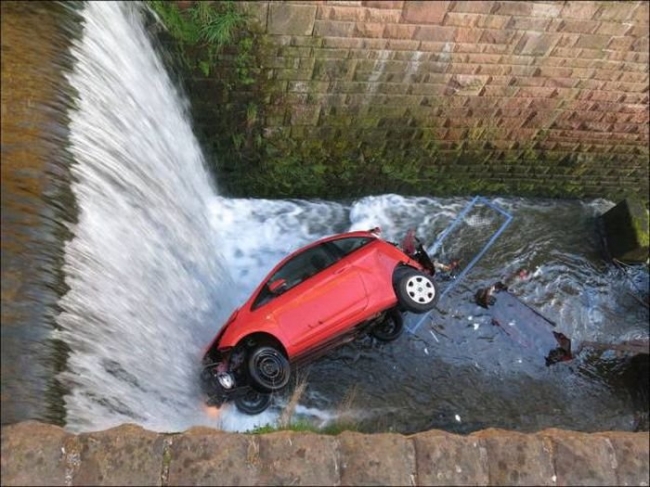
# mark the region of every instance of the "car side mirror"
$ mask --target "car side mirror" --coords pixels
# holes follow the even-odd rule
[[[278,294],[282,292],[286,286],[287,284],[285,279],[281,278],[279,278],[269,283],[268,286],[269,291],[273,294]]]

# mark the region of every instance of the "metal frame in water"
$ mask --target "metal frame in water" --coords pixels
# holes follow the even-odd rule
[[[483,256],[510,224],[513,218],[512,215],[494,203],[481,196],[475,196],[472,200],[456,217],[445,229],[427,251],[430,255],[434,255],[444,241],[450,234],[466,217],[473,208],[478,204],[484,205],[505,217],[505,221],[501,225],[490,237],[489,239],[457,276],[440,294],[437,307],[441,301],[451,290],[457,286]],[[420,316],[419,320],[413,325],[407,326],[407,330],[414,335],[418,329],[431,313],[433,310]]]

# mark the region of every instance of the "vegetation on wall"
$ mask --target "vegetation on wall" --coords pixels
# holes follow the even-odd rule
[[[263,118],[263,98],[264,84],[260,79],[259,57],[264,45],[259,32],[240,2],[227,1],[195,2],[185,8],[180,8],[178,3],[161,0],[148,0],[148,4],[165,27],[165,32],[157,32],[161,41],[173,56],[172,69],[177,72],[191,104],[195,132],[217,177],[218,183],[222,192],[233,194],[247,191],[239,182],[239,174],[248,174],[260,159],[260,149],[262,144],[261,125]]]

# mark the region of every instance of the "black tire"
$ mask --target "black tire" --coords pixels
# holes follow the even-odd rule
[[[251,388],[245,395],[237,397],[234,401],[236,407],[239,411],[249,415],[256,415],[261,413],[268,408],[272,400],[272,395],[261,393]]]
[[[251,385],[255,389],[260,392],[268,393],[278,391],[284,388],[289,382],[291,375],[291,369],[288,361],[284,354],[272,346],[266,345],[253,348],[249,354],[248,363],[248,369]]]
[[[385,313],[377,324],[374,325],[370,331],[370,335],[374,337],[379,341],[388,342],[395,340],[403,333],[403,319],[401,313],[395,309],[392,309]]]
[[[395,288],[400,306],[407,311],[418,313],[424,313],[429,311],[434,308],[438,298],[438,291],[432,276],[431,276],[412,268],[404,268],[398,271]]]

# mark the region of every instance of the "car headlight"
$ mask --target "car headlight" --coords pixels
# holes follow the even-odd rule
[[[235,383],[234,379],[231,374],[225,373],[222,373],[218,374],[217,379],[221,386],[225,389],[230,389],[234,387]]]

